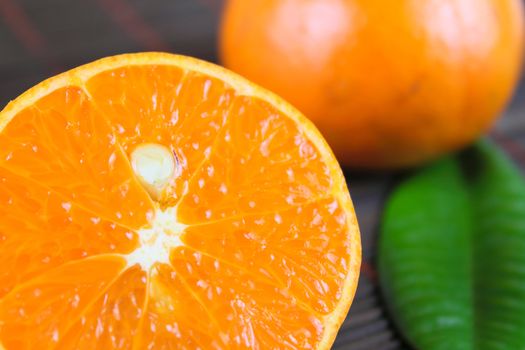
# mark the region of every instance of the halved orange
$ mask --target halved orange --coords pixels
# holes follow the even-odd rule
[[[0,114],[0,341],[6,349],[328,349],[354,297],[361,258],[360,239],[356,219],[343,175],[330,149],[314,126],[300,113],[278,97],[217,66],[187,57],[157,53],[140,53],[106,58],[57,76],[34,87],[7,106]]]

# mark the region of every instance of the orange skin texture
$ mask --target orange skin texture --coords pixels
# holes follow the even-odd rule
[[[296,106],[319,127],[343,165],[364,168],[398,168],[417,165],[469,144],[490,128],[509,100],[518,81],[524,49],[524,24],[522,0],[249,0],[229,0],[225,6],[220,35],[221,58],[225,66],[276,92]]]

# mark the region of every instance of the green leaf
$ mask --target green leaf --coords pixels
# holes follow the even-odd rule
[[[418,172],[401,183],[392,194],[386,205],[379,245],[379,269],[382,287],[388,306],[398,326],[410,343],[418,349],[459,349],[525,349],[525,181],[520,173],[502,152],[485,140],[461,156],[444,159]]]

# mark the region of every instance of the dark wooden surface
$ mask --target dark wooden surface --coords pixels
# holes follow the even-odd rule
[[[34,84],[54,74],[98,58],[119,53],[149,50],[159,50],[185,54],[216,62],[216,31],[221,4],[221,0],[0,0],[0,107]],[[396,174],[359,174],[345,171],[362,230],[364,260],[360,283],[355,301],[334,345],[334,349],[367,349],[381,350],[406,348],[395,331],[383,307],[374,268],[377,229],[384,199]],[[518,163],[525,165],[525,83],[522,86],[492,134],[498,140]]]

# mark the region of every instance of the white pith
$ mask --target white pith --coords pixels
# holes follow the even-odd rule
[[[187,226],[177,221],[177,215],[175,206],[164,209],[157,208],[153,221],[149,227],[137,230],[140,246],[127,256],[128,266],[139,264],[143,270],[149,272],[156,263],[170,264],[170,253],[173,248],[184,245],[179,237]],[[158,200],[175,177],[175,158],[172,152],[166,147],[159,144],[148,143],[138,145],[131,154],[131,161],[133,170],[140,182],[154,200]]]
[[[143,270],[149,272],[156,263],[170,264],[170,253],[173,248],[184,245],[180,237],[184,230],[187,226],[178,222],[176,214],[176,208],[172,207],[165,210],[157,209],[157,211],[151,227],[138,230],[137,232],[140,244],[138,248],[126,257],[129,266],[139,264]]]

